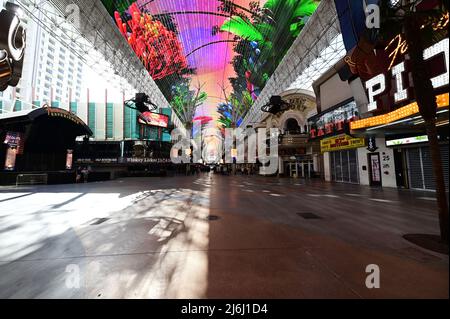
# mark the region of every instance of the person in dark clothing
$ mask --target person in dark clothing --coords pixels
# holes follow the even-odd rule
[[[77,167],[76,172],[76,183],[82,182],[81,181],[82,175],[82,169],[81,167]]]

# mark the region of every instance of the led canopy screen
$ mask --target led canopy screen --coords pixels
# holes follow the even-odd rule
[[[209,116],[218,127],[234,125],[240,122],[256,99],[290,47],[318,6],[320,1],[312,0],[153,0],[129,1],[125,0],[102,0],[117,26],[182,121],[190,123],[195,116]]]

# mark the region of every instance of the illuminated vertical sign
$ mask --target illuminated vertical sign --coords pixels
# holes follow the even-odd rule
[[[6,155],[5,166],[5,170],[12,171],[15,169],[17,152],[17,148],[13,147],[8,147]]]
[[[66,161],[66,168],[67,170],[71,170],[73,166],[73,150],[67,150]]]

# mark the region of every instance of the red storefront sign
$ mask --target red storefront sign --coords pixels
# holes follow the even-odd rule
[[[357,118],[358,110],[355,101],[351,101],[344,104],[334,108],[321,114],[309,119],[310,133],[310,139],[323,138],[338,135],[344,133],[349,133],[350,129],[349,127],[349,123]]]

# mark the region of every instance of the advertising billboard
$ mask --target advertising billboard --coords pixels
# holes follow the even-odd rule
[[[73,166],[73,150],[67,150],[66,161],[66,168],[67,170],[71,170]]]
[[[342,150],[358,148],[366,146],[366,142],[365,138],[355,138],[345,134],[335,137],[328,138],[321,141],[321,152],[323,153],[327,152],[340,151]]]
[[[139,123],[146,125],[155,126],[165,128],[167,128],[169,123],[169,117],[166,115],[157,113],[149,112],[143,112],[139,117]]]

